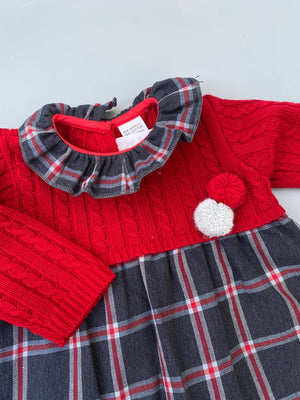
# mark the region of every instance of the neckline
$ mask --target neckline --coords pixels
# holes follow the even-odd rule
[[[85,129],[97,132],[101,131],[104,133],[113,129],[133,119],[144,111],[148,109],[151,104],[155,105],[157,116],[159,109],[159,104],[157,99],[153,97],[150,97],[143,100],[134,106],[129,107],[127,112],[105,121],[98,121],[80,118],[76,116],[61,114],[54,114],[52,117],[53,126],[58,136],[71,148],[79,153],[87,154],[106,157],[107,156],[121,154],[130,151],[135,147],[139,145],[139,143],[125,150],[114,152],[96,152],[85,150],[76,146],[64,138],[60,133],[57,127],[57,121],[66,125],[81,129]]]
[[[85,192],[96,198],[113,197],[133,193],[139,190],[142,178],[164,165],[170,157],[178,142],[191,142],[199,124],[202,105],[202,97],[199,81],[195,78],[188,78],[176,77],[159,81],[141,91],[134,99],[131,105],[121,111],[113,118],[107,118],[106,112],[117,105],[116,97],[105,103],[88,104],[72,107],[64,103],[49,103],[37,110],[25,120],[18,130],[19,141],[25,163],[47,183],[55,188],[66,191],[73,196],[77,196]],[[117,122],[129,120],[138,115],[141,110],[148,107],[151,103],[157,106],[157,117],[153,127],[143,141],[128,149],[114,153],[96,153],[83,151],[70,143],[66,142],[55,128],[55,119],[63,119],[68,122],[72,121],[91,128],[95,127],[108,128]]]

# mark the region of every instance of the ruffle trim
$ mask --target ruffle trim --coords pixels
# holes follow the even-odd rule
[[[34,171],[46,182],[52,186],[67,192],[76,197],[85,191],[95,198],[113,197],[136,192],[140,187],[142,178],[164,165],[169,158],[179,141],[186,142],[191,142],[198,127],[202,106],[202,97],[199,81],[194,78],[182,78],[178,77],[162,80],[143,90],[133,101],[131,106],[123,110],[113,119],[106,118],[106,111],[116,106],[117,102],[116,98],[104,104],[90,104],[74,107],[61,103],[53,103],[45,105],[27,118],[18,130],[19,140],[24,160],[29,167]],[[58,134],[53,124],[52,117],[56,114],[73,116],[92,121],[111,121],[124,114],[143,101],[151,98],[156,99],[158,104],[158,116],[153,128],[142,142],[127,151],[105,155],[90,154],[76,150],[65,142]]]

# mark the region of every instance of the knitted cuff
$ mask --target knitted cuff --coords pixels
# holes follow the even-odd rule
[[[0,319],[17,326],[24,327],[35,333],[55,343],[60,347],[64,346],[68,339],[72,336],[115,278],[115,274],[98,259],[54,230],[26,215],[10,209],[1,205],[0,210]]]

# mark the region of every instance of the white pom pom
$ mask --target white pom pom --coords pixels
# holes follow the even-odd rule
[[[197,227],[203,234],[209,237],[218,236],[222,236],[228,233],[232,230],[233,226],[234,213],[232,209],[223,203],[217,203],[214,199],[207,198],[199,204],[196,208],[194,212],[194,220]]]

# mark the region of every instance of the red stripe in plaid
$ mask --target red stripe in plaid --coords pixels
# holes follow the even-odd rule
[[[51,163],[47,174],[45,175],[49,178],[50,182],[57,174],[57,173],[61,172],[63,166],[63,162],[61,161],[56,160],[55,162]]]
[[[186,84],[182,78],[178,78],[178,82],[182,85],[182,89],[181,90],[183,93],[185,99],[185,103],[188,104],[190,100],[189,95],[190,88],[186,86]],[[189,109],[187,106],[181,116],[181,118],[179,122],[179,126],[184,126],[184,123],[187,119],[187,117]],[[190,86],[194,86],[193,84]]]
[[[113,295],[110,287],[104,295],[104,299],[106,307],[106,312],[108,327],[108,342],[110,350],[110,355],[111,371],[114,383],[114,387],[119,400],[126,400],[128,393],[126,389],[127,383],[124,368],[119,368],[124,364],[121,353],[122,351],[119,341],[119,334],[118,329],[115,325],[113,318],[112,307],[114,307],[112,303],[113,301]]]
[[[259,252],[266,275],[271,283],[282,296],[285,300],[291,313],[292,318],[296,327],[300,325],[300,305],[295,298],[289,291],[285,283],[284,284],[284,279],[280,271],[276,266],[271,257],[258,231],[254,229],[251,233],[257,250]],[[300,335],[299,338],[300,341]]]
[[[18,345],[17,350],[17,363],[18,375],[17,373],[18,379],[18,400],[23,400],[23,352],[24,352],[22,344],[23,340],[23,328],[18,327],[17,332],[18,330],[18,343],[21,345]]]
[[[233,359],[237,359],[246,352],[248,355],[250,348],[253,353],[258,351],[267,349],[271,346],[277,346],[289,342],[290,338],[295,341],[300,331],[300,326],[296,329],[292,329],[292,331],[287,333],[280,332],[280,336],[273,338],[267,339],[269,338],[264,338],[255,340],[251,340],[251,342],[240,343],[239,346],[240,347],[231,353]]]
[[[69,398],[73,400],[78,400],[78,366],[79,368],[78,361],[78,347],[77,343],[81,342],[77,340],[77,332],[70,340],[70,364],[71,362],[70,369],[70,379],[69,390],[70,396]]]
[[[274,398],[270,385],[265,375],[264,370],[253,346],[245,345],[243,348],[243,352],[247,361],[248,365],[259,394],[263,395],[265,400],[273,400]],[[231,310],[233,320],[237,322],[235,329],[237,335],[239,339],[240,343],[253,343],[247,323],[243,311],[239,302],[239,297],[229,293],[228,292],[227,297],[232,307]],[[215,257],[221,273],[224,286],[225,283],[229,286],[233,279],[231,269],[226,256],[218,241],[214,241],[212,245],[215,249]]]
[[[26,137],[31,139],[33,145],[37,152],[48,164],[48,170],[45,176],[49,178],[50,182],[62,169],[64,164],[64,157],[60,162],[57,158],[54,162],[48,155],[49,154],[44,152],[44,151],[39,145],[33,132],[35,132],[32,128],[32,126],[29,127],[31,128],[26,131],[28,132],[24,134],[20,137]],[[73,178],[77,178],[81,175],[80,174],[73,172],[68,171],[64,171],[64,175],[75,177]],[[50,127],[46,129],[45,130],[45,131],[49,131],[54,128]]]
[[[130,386],[126,388],[128,395],[129,396],[133,396],[138,394],[145,395],[150,392],[152,393],[164,388],[163,383],[163,379],[161,378],[156,378],[158,379],[153,378],[153,381],[145,384],[144,381],[138,384],[132,385],[135,387],[130,388]],[[103,400],[116,400],[115,394],[106,394],[104,395],[103,396]]]
[[[168,155],[168,151],[167,150],[171,141],[172,138],[170,129],[166,129],[166,141],[164,145],[164,147],[159,149],[154,147],[154,149],[147,141],[147,140],[142,143],[141,146],[153,154],[154,156],[153,158],[157,160],[158,161],[162,161]],[[144,164],[144,166],[146,165],[147,167],[147,164],[143,163],[138,163],[139,166]],[[152,161],[151,157],[148,162],[148,164]]]
[[[32,125],[32,123],[35,119],[37,115],[38,111],[38,110],[34,112],[27,123],[27,125],[25,127],[25,132],[21,135],[21,139],[25,139],[32,138],[34,135],[31,133],[36,131],[35,130]],[[51,127],[48,128],[51,129]]]
[[[208,375],[208,388],[210,395],[217,399],[220,399],[225,396],[224,390],[220,376],[219,366],[217,364],[211,341],[202,308],[199,311],[193,299],[195,297],[196,293],[190,272],[189,267],[184,255],[184,249],[179,249],[178,251],[174,252],[175,258],[179,265],[180,271],[177,271],[179,277],[184,291],[189,311],[191,311],[191,318],[194,318],[196,323],[197,330],[193,324],[195,338],[198,346],[200,357],[206,357],[200,361],[206,366],[206,372]]]
[[[12,381],[13,389],[12,398],[18,400],[23,400],[23,386],[24,382],[23,377],[23,368],[24,352],[23,339],[24,341],[23,332],[23,328],[13,326],[13,336],[14,342],[12,354],[13,370],[13,374],[14,378]]]

